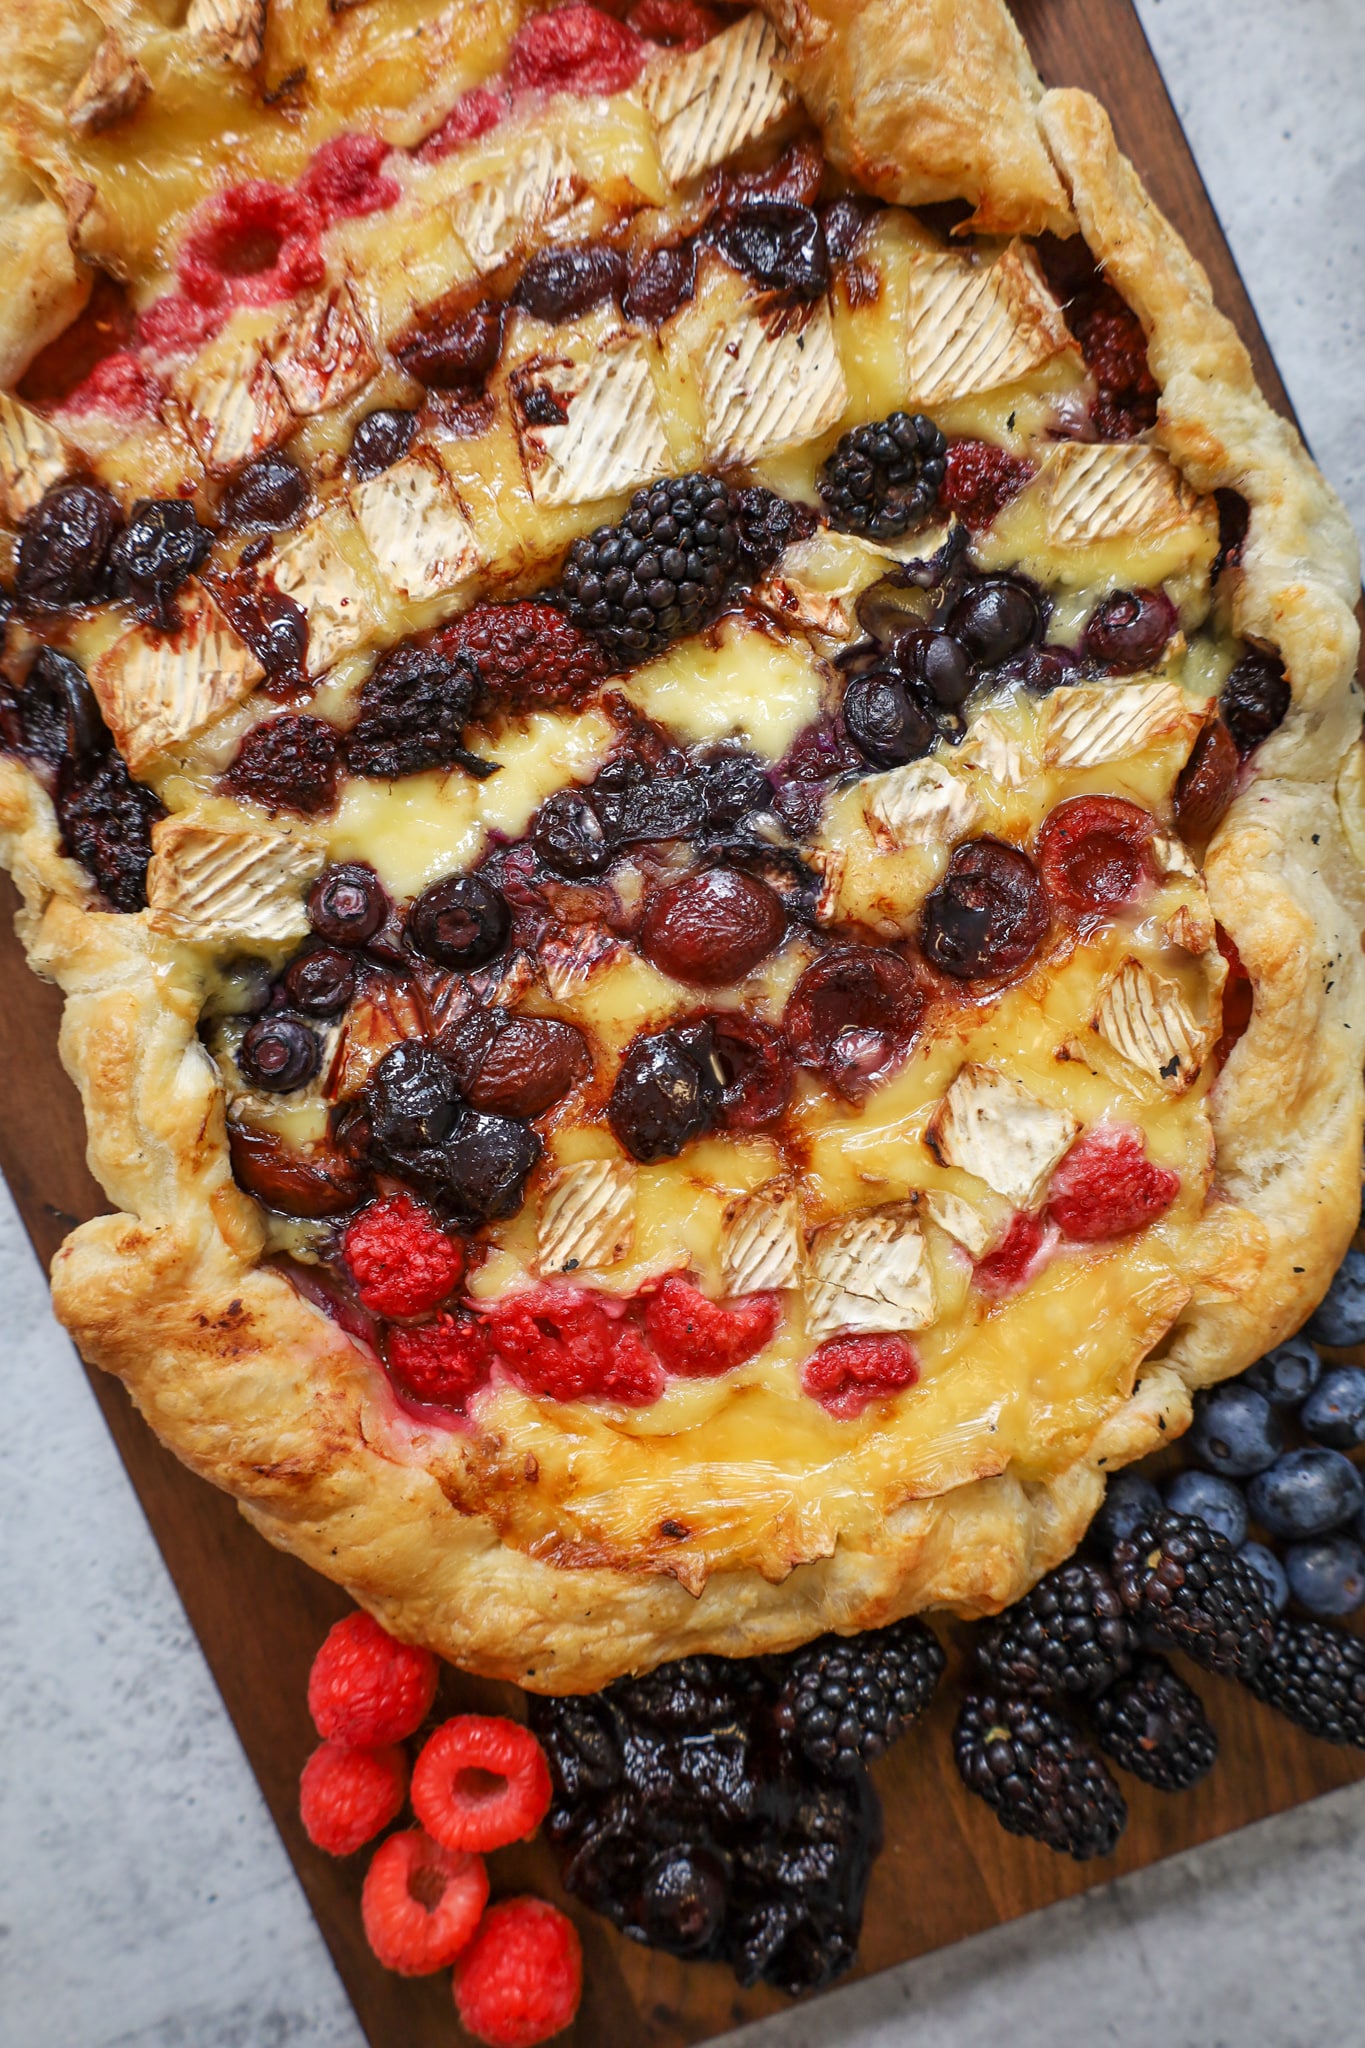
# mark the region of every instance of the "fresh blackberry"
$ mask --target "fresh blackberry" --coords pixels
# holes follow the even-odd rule
[[[1137,1636],[1108,1572],[1096,1564],[1073,1560],[1043,1577],[1028,1595],[977,1635],[976,1657],[985,1682],[1003,1691],[1036,1697],[1059,1693],[1096,1693],[1130,1669]]]
[[[923,1623],[911,1616],[891,1626],[846,1639],[828,1635],[800,1651],[791,1661],[778,1710],[788,1716],[801,1750],[819,1769],[845,1775],[880,1756],[926,1708],[944,1671],[945,1657],[937,1638]]]
[[[1271,1649],[1246,1681],[1253,1695],[1319,1738],[1339,1744],[1365,1748],[1365,1641],[1327,1623],[1282,1619],[1276,1624]]]
[[[712,618],[739,563],[741,522],[737,499],[720,479],[698,473],[659,482],[636,493],[623,520],[573,542],[561,577],[560,602],[573,624],[596,639],[609,659],[623,667],[654,656],[675,639],[698,630]]]
[[[1257,1573],[1234,1553],[1228,1542],[1197,1518],[1164,1511],[1147,1518],[1113,1548],[1111,1563],[1115,1584],[1146,1648],[1181,1650],[1196,1662],[1222,1675],[1246,1677],[1269,1648],[1272,1624],[1264,1587]]]
[[[926,415],[896,412],[883,421],[866,424],[844,434],[821,470],[818,481],[820,496],[833,526],[877,540],[892,539],[932,517],[946,470],[947,443],[942,433]]]
[[[1152,1656],[1142,1658],[1135,1669],[1107,1689],[1093,1705],[1093,1722],[1100,1747],[1123,1768],[1160,1790],[1174,1792],[1188,1789],[1211,1770],[1218,1753],[1218,1737],[1206,1717],[1200,1699],[1163,1658]]]
[[[1069,1722],[1044,1704],[1015,1696],[970,1692],[964,1699],[954,1731],[955,1760],[964,1784],[992,1807],[1006,1831],[1035,1839],[1080,1861],[1112,1853],[1126,1825],[1127,1811],[1123,1796],[1101,1760]]]

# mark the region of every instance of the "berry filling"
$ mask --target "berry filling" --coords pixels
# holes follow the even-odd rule
[[[942,511],[956,514],[971,531],[985,530],[1037,473],[1034,464],[993,444],[974,440],[953,442],[947,449],[944,478],[938,493]]]
[[[348,1226],[342,1252],[365,1306],[380,1315],[399,1318],[421,1315],[444,1301],[464,1276],[465,1250],[445,1233],[431,1214],[407,1196],[395,1196],[371,1204]]]
[[[340,135],[320,148],[297,185],[298,194],[315,207],[325,228],[341,219],[364,216],[391,207],[401,197],[401,187],[395,178],[380,169],[393,149],[383,138],[352,133]]]
[[[433,1322],[409,1328],[395,1327],[389,1331],[386,1344],[387,1366],[400,1391],[421,1402],[463,1413],[469,1397],[488,1381],[492,1362],[492,1347],[485,1323],[468,1314],[442,1315]]]
[[[1131,904],[1156,877],[1150,848],[1156,822],[1150,813],[1123,799],[1101,796],[1082,796],[1065,801],[1050,813],[1039,830],[1036,851],[1043,878],[1053,898],[1074,912],[1091,914],[1116,910]]]
[[[406,1976],[426,1975],[450,1966],[471,1941],[486,1906],[490,1883],[481,1857],[445,1849],[419,1829],[407,1829],[389,1837],[375,1853],[365,1877],[361,1903],[363,1925],[371,1950],[384,1967]]]
[[[530,90],[608,96],[628,90],[643,68],[647,52],[639,34],[591,5],[572,3],[532,17],[522,27],[513,42],[505,74],[506,82],[512,93]]]
[[[552,1794],[550,1775],[541,1745],[527,1728],[507,1719],[464,1714],[439,1726],[423,1747],[413,1771],[411,1791],[413,1810],[426,1832],[446,1850],[483,1854],[531,1837],[544,1819]]]
[[[681,1377],[700,1378],[717,1376],[752,1358],[771,1340],[781,1319],[781,1301],[775,1293],[762,1293],[715,1303],[680,1276],[669,1275],[645,1304],[646,1334],[668,1371]]]
[[[1180,1190],[1179,1174],[1148,1159],[1142,1134],[1130,1127],[1102,1125],[1085,1133],[1057,1167],[1048,1186],[1048,1216],[1068,1239],[1079,1242],[1100,1242],[1134,1232],[1157,1220],[1174,1202]]]
[[[977,1288],[990,1299],[1001,1300],[1015,1294],[1040,1270],[1046,1246],[1046,1234],[1041,1217],[1021,1211],[1015,1213],[1001,1242],[975,1265],[974,1277]]]
[[[532,1395],[560,1401],[589,1398],[613,1400],[630,1405],[649,1405],[660,1397],[664,1384],[663,1367],[618,1299],[570,1287],[545,1287],[513,1295],[497,1303],[488,1314],[487,1325],[494,1356],[508,1377]]]
[[[316,204],[306,194],[256,179],[228,189],[201,205],[185,238],[178,268],[181,287],[188,299],[208,309],[225,309],[224,316],[237,306],[266,306],[286,299],[321,282],[325,270],[319,240],[325,221]]]
[[[872,1404],[918,1383],[919,1363],[910,1341],[898,1334],[837,1336],[823,1343],[802,1368],[802,1390],[839,1420],[855,1420]]]

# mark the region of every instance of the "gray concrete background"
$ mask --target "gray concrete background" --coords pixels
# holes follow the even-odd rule
[[[362,2048],[361,2037],[78,1366],[51,1317],[41,1279],[7,1198],[0,1202],[5,1428],[0,1433],[0,1730],[0,2042],[24,2048]],[[744,2048],[1037,2048],[1323,2048],[1365,2043],[1365,1955],[1359,1901],[1365,1874],[1365,1785],[749,2030]],[[1139,7],[1317,458],[1365,525],[1365,12],[1360,0],[1139,0]]]

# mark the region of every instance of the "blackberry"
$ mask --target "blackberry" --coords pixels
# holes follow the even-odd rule
[[[1319,1738],[1339,1744],[1365,1748],[1365,1641],[1338,1628],[1319,1622],[1282,1619],[1276,1624],[1271,1649],[1246,1681],[1254,1696]]]
[[[809,507],[782,497],[763,486],[753,486],[738,492],[739,542],[742,568],[747,579],[758,580],[776,562],[787,547],[810,536],[818,523]]]
[[[113,910],[132,914],[146,907],[146,873],[151,854],[151,826],[166,814],[155,793],[132,780],[121,757],[112,751],[91,763],[69,760],[63,763],[58,776],[56,810],[63,850],[83,867]]]
[[[303,714],[286,713],[249,728],[225,777],[228,789],[274,813],[282,809],[312,816],[331,809],[336,799],[341,764],[339,743],[332,727],[322,720]]]
[[[946,471],[947,443],[942,433],[926,415],[897,412],[884,419],[845,432],[821,470],[817,486],[831,523],[837,528],[879,540],[893,539],[932,517]]]
[[[1048,1574],[997,1621],[978,1633],[975,1657],[986,1682],[1003,1691],[1036,1697],[1059,1693],[1096,1693],[1130,1669],[1137,1636],[1108,1572],[1098,1565],[1074,1560]]]
[[[1160,1790],[1172,1792],[1187,1790],[1209,1772],[1217,1758],[1218,1737],[1207,1719],[1198,1696],[1162,1657],[1149,1656],[1103,1693],[1093,1706],[1093,1721],[1099,1745],[1118,1765]]]
[[[926,1708],[944,1671],[945,1656],[933,1631],[910,1616],[892,1626],[848,1639],[828,1636],[806,1647],[793,1658],[780,1702],[804,1754],[819,1769],[845,1775],[881,1755]]]
[[[481,684],[474,658],[460,654],[451,659],[434,644],[402,643],[381,657],[359,693],[357,718],[346,739],[347,762],[354,774],[391,780],[435,767],[461,765],[480,775],[491,772],[491,765],[468,754],[463,745],[463,729],[470,716]]]
[[[1196,1662],[1224,1676],[1247,1677],[1270,1646],[1271,1634],[1270,1610],[1261,1578],[1225,1541],[1198,1518],[1162,1511],[1143,1520],[1128,1537],[1114,1544],[1111,1563],[1115,1584],[1146,1648],[1181,1650]]]
[[[698,630],[714,616],[739,562],[741,523],[738,501],[722,481],[701,473],[661,481],[634,494],[624,519],[573,542],[561,578],[560,601],[572,623],[596,639],[609,659],[623,667],[657,654],[673,640]]]
[[[964,1785],[991,1806],[1006,1831],[1037,1840],[1080,1861],[1112,1853],[1126,1825],[1128,1812],[1121,1792],[1100,1758],[1067,1720],[1044,1704],[1015,1696],[970,1692],[964,1699],[954,1731],[954,1756]]]

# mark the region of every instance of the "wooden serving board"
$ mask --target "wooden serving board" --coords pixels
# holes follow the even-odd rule
[[[449,2048],[459,2038],[446,1977],[408,1981],[382,1970],[365,1946],[358,1907],[364,1858],[337,1863],[311,1848],[297,1818],[297,1775],[316,1738],[304,1705],[308,1665],[327,1627],[351,1605],[339,1590],[270,1548],[239,1519],[232,1502],[183,1470],[140,1421],[119,1384],[93,1371],[92,1386],[372,2048]],[[888,1841],[872,1880],[859,1965],[865,1975],[952,1942],[1365,1776],[1365,1754],[1337,1751],[1298,1733],[1235,1688],[1201,1676],[1199,1683],[1222,1740],[1215,1772],[1193,1792],[1171,1799],[1124,1778],[1132,1819],[1115,1858],[1085,1867],[1007,1835],[957,1781],[948,1743],[953,1687],[945,1685],[936,1709],[878,1769]],[[1089,87],[1110,107],[1121,144],[1209,271],[1219,303],[1234,318],[1253,353],[1263,388],[1287,412],[1287,400],[1130,0],[1015,0],[1016,12],[1046,82]],[[0,1163],[44,1263],[75,1223],[108,1207],[86,1169],[80,1104],[56,1057],[59,996],[27,973],[8,915],[14,892],[0,877],[0,1070],[24,1080],[0,1099]],[[783,2006],[778,1993],[740,1990],[724,1967],[680,1963],[622,1940],[601,1920],[568,1902],[583,1936],[586,1961],[584,2006],[566,2043],[661,2048],[705,2040]],[[493,1862],[495,1889],[560,1895],[551,1853],[539,1842],[499,1854]],[[517,1693],[448,1674],[447,1705],[520,1711]]]

